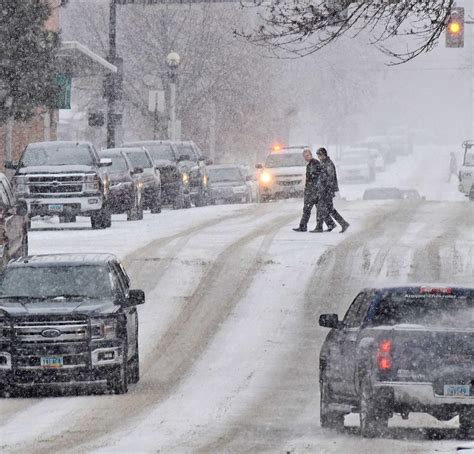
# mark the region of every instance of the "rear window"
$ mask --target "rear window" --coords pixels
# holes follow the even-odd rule
[[[140,152],[136,151],[138,152],[131,152],[127,153],[127,155],[130,161],[134,168],[149,168],[153,167],[153,165],[144,151]]]
[[[377,306],[372,318],[372,324],[377,325],[389,325],[412,324],[433,327],[456,328],[473,328],[474,312],[474,300],[473,296],[464,296],[449,294],[427,294],[411,295],[393,294],[383,298]]]

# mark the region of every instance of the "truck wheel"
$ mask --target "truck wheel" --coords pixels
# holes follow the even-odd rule
[[[324,380],[320,385],[320,422],[322,428],[334,429],[342,431],[344,427],[344,413],[334,411],[330,410],[330,406],[331,402],[330,397],[330,392],[328,384]]]
[[[111,226],[111,214],[107,207],[104,207],[100,210],[92,213],[91,218],[91,225],[92,229],[96,230],[97,229],[103,229],[107,228]]]
[[[361,435],[366,438],[372,438],[380,436],[388,430],[388,420],[389,418],[387,409],[381,409],[377,403],[377,400],[372,387],[367,379],[363,379],[360,385],[359,407],[360,413],[360,425]]]
[[[459,415],[460,429],[461,437],[463,438],[470,439],[474,438],[474,409],[469,408],[462,410]]]
[[[129,371],[130,383],[134,383],[132,384],[138,383],[140,376],[139,354],[138,346],[138,342],[137,340],[136,347],[136,352],[129,365]]]
[[[137,195],[135,195],[134,203],[131,209],[127,210],[127,221],[132,221],[139,220],[143,219],[143,203],[142,198]]]
[[[180,186],[179,190],[175,197],[173,201],[173,209],[180,209],[184,208],[185,202],[185,197],[184,193],[183,188],[184,187]]]
[[[115,374],[115,376],[108,381],[108,387],[111,392],[115,394],[126,394],[128,391],[128,371],[127,362],[125,358],[126,354],[124,351],[124,361],[119,370]]]
[[[26,231],[25,233],[22,240],[21,252],[21,256],[24,257],[28,256],[29,245],[28,244],[28,236]]]
[[[184,208],[191,208],[192,206],[191,198],[189,194],[184,196]]]
[[[160,191],[156,191],[153,197],[153,199],[151,205],[150,210],[152,214],[157,214],[161,213],[162,209],[161,200],[161,195]]]

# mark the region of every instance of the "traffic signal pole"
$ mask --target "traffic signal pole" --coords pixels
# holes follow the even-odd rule
[[[115,74],[113,74],[108,76],[112,78],[111,87],[107,92],[107,123],[106,127],[107,131],[107,148],[115,148],[116,122],[117,120],[115,111],[117,94],[115,79],[116,80]],[[117,21],[117,5],[116,0],[110,0],[109,19],[109,54],[107,58],[110,63],[115,65],[117,56],[116,47]]]

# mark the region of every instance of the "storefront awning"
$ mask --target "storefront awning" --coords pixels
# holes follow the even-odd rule
[[[108,73],[117,73],[117,67],[109,62],[80,43],[76,41],[63,41],[59,50],[58,55],[61,72],[70,74],[74,77],[81,77],[102,75]]]

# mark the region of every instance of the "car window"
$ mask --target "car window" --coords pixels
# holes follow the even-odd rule
[[[21,167],[36,166],[50,166],[77,165],[92,166],[94,163],[93,154],[89,146],[84,144],[66,143],[59,143],[51,142],[44,144],[30,144],[25,150],[21,162]]]
[[[372,295],[368,294],[364,292],[358,295],[350,307],[345,316],[343,321],[344,327],[349,328],[356,328],[361,326],[368,311],[368,309],[372,299]]]
[[[152,168],[153,164],[148,157],[145,151],[140,151],[142,152],[136,151],[138,152],[128,152],[127,155],[134,168]]]
[[[110,173],[116,173],[123,172],[127,171],[128,168],[126,159],[121,155],[111,155],[109,156],[105,155],[102,157],[111,159],[112,163],[112,165],[107,168],[107,172]]]
[[[474,166],[474,153],[470,152],[472,153],[466,153],[464,161],[464,165],[467,166]]]
[[[178,144],[176,145],[178,152],[178,156],[189,155],[191,161],[197,161],[198,158],[192,145],[184,144]]]
[[[266,159],[265,167],[269,168],[288,167],[306,167],[307,164],[302,154],[300,153],[286,153],[275,154],[277,153],[269,155]]]

